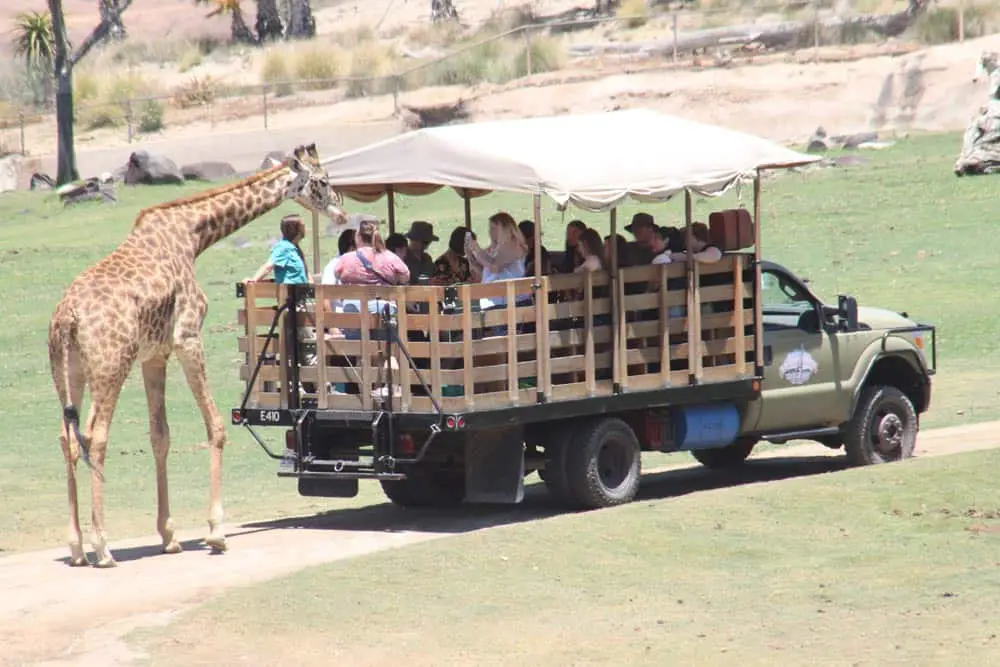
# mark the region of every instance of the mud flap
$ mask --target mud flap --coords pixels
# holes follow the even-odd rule
[[[524,447],[522,426],[504,429],[493,429],[466,435],[465,458],[466,484],[466,503],[485,503],[516,504],[522,501],[524,494]]]
[[[352,498],[358,496],[359,486],[359,479],[345,479],[313,478],[299,477],[298,482],[298,492],[301,496],[335,498]]]

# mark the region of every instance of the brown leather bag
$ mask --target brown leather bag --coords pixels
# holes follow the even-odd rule
[[[724,252],[738,250],[754,246],[754,235],[753,220],[748,210],[740,208],[710,213],[709,219],[709,233],[712,244],[718,247]]]

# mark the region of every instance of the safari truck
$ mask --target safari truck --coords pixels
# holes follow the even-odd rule
[[[552,197],[559,207],[608,212],[612,235],[618,230],[617,206],[630,197],[650,205],[683,196],[688,239],[692,221],[692,195],[711,196],[752,184],[753,207],[717,211],[708,217],[714,243],[724,251],[721,261],[621,267],[612,255],[609,271],[535,276],[484,284],[381,286],[237,284],[241,307],[244,399],[232,412],[232,423],[244,426],[271,457],[282,461],[278,475],[297,479],[299,494],[344,498],[357,494],[360,479],[378,480],[390,501],[403,506],[448,506],[460,503],[519,503],[526,475],[536,471],[561,504],[592,509],[629,502],[638,491],[641,451],[688,451],[710,469],[742,464],[757,443],[811,439],[845,451],[855,464],[883,463],[911,456],[936,365],[935,328],[890,311],[862,308],[849,295],[825,304],[793,272],[761,258],[761,172],[812,163],[816,158],[752,136],[643,109],[431,128],[412,132],[334,158],[326,163],[331,186],[357,202],[386,198],[388,230],[395,229],[395,196],[423,196],[450,187],[462,202],[468,227],[476,197],[500,190],[534,197],[536,267],[541,267],[541,197]],[[272,449],[257,427],[278,426],[285,446]]]

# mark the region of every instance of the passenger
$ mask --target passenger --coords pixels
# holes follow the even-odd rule
[[[630,248],[628,243],[624,236],[620,234],[616,234],[613,238],[610,234],[604,238],[604,248],[606,264],[608,267],[612,267],[612,254],[613,250],[617,250],[617,264],[618,268],[626,268],[632,265]],[[611,240],[614,239],[613,246]]]
[[[511,215],[506,212],[498,212],[489,218],[489,231],[491,244],[483,250],[473,238],[467,238],[465,248],[473,273],[479,275],[482,283],[488,283],[525,277],[525,262],[527,254],[527,244]],[[505,307],[506,303],[504,296],[480,299],[480,305],[483,310]],[[530,303],[531,295],[517,295],[517,301],[519,305]],[[499,330],[506,332],[506,327],[497,327],[492,335],[504,335]]]
[[[604,248],[600,236],[596,230],[588,229],[580,235],[577,247],[581,260],[580,264],[576,267],[575,272],[600,271],[607,270]]]
[[[651,248],[657,228],[653,216],[648,213],[641,212],[634,215],[630,224],[625,226],[625,231],[633,234],[636,240],[630,244],[630,252],[634,265],[645,265],[651,263],[654,255]]]
[[[710,235],[708,226],[703,222],[694,222],[691,226],[691,244],[690,253],[685,252],[675,255],[675,261],[686,261],[689,254],[699,262],[706,263],[715,263],[720,261],[723,256],[722,252],[718,247],[711,243]]]
[[[362,221],[356,236],[356,250],[340,258],[335,269],[335,276],[343,285],[398,285],[408,283],[410,276],[410,272],[405,263],[394,253],[388,252],[380,236],[376,222]]]
[[[409,256],[408,249],[408,242],[405,236],[399,233],[392,233],[385,240],[385,245],[386,249],[395,254],[407,264]]]
[[[465,240],[466,234],[470,234],[472,239],[476,239],[475,233],[463,226],[454,229],[449,238],[448,247],[445,251],[435,262],[431,282],[435,285],[449,285],[472,282],[473,278],[469,261],[465,253]]]
[[[298,214],[289,214],[282,218],[280,225],[280,229],[282,237],[271,249],[269,258],[252,277],[248,278],[244,281],[248,283],[260,281],[273,270],[274,274],[274,282],[278,284],[304,284],[309,282],[307,269],[304,255],[299,245],[306,233],[305,223]]]
[[[577,247],[580,235],[587,230],[588,226],[580,220],[576,219],[569,222],[566,228],[565,247],[564,254],[560,263],[556,268],[559,273],[573,273],[577,265],[582,261],[577,251]]]
[[[433,225],[425,221],[414,221],[406,237],[409,241],[409,250],[406,262],[411,274],[410,284],[417,284],[424,276],[428,281],[434,273],[434,260],[426,251],[430,244],[438,241],[439,237],[434,234]]]
[[[651,263],[655,265],[672,263],[674,253],[680,252],[682,247],[680,244],[680,231],[673,227],[660,227],[654,235],[650,247],[654,254]]]
[[[526,262],[525,272],[527,276],[531,276],[535,275],[534,233],[535,227],[534,222],[530,220],[524,220],[519,223],[518,227],[527,245],[528,251]],[[541,249],[541,271],[539,275],[550,275],[552,272],[552,265],[549,251],[542,244]]]

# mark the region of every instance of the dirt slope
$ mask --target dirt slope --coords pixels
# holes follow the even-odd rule
[[[214,558],[198,546],[201,535],[194,530],[182,534],[186,551],[176,556],[159,555],[156,536],[115,542],[113,546],[121,564],[116,570],[76,569],[66,566],[64,548],[18,554],[0,559],[0,645],[4,646],[0,664],[64,664],[105,666],[128,663],[132,657],[120,638],[137,628],[167,623],[175,613],[232,588],[281,576],[305,567],[512,522],[542,519],[554,512],[541,490],[532,488],[524,506],[507,510],[473,510],[456,515],[400,512],[387,505],[335,512],[324,516],[249,523],[230,527],[230,552]],[[840,453],[819,446],[805,445],[761,453],[756,459],[771,459],[748,467],[744,481],[766,483],[792,476],[841,468]],[[1000,446],[996,422],[924,432],[918,441],[917,456],[937,456]],[[716,488],[720,479],[698,467],[651,476],[642,493],[648,497],[666,497],[682,488],[683,492]]]

